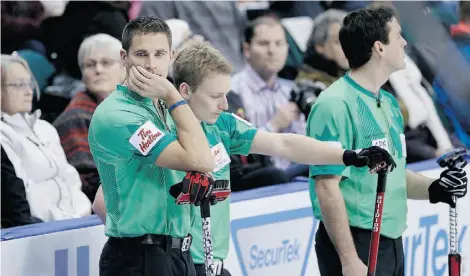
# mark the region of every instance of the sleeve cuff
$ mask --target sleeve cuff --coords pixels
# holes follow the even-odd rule
[[[175,135],[171,134],[166,134],[158,143],[148,156],[140,156],[146,164],[154,164],[160,155],[168,146],[168,145],[177,140]]]
[[[245,156],[249,155],[253,141],[255,137],[258,130],[259,129],[250,129],[252,130],[248,130],[245,134],[247,138],[247,146],[244,148],[246,149],[245,152],[241,152],[240,154]]]

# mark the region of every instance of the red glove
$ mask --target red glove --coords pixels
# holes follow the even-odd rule
[[[182,181],[172,186],[169,191],[172,196],[176,198],[176,202],[178,205],[189,204],[193,204],[198,207],[202,202],[210,196],[214,185],[214,180],[210,175],[197,172],[188,172]]]

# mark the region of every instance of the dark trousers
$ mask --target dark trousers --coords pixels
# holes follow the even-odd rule
[[[376,269],[376,275],[385,276],[404,276],[404,256],[402,238],[392,239],[382,236],[380,238],[379,251]],[[320,223],[319,228],[316,234],[315,247],[320,272],[322,276],[338,275],[342,275],[342,266],[338,255],[328,235],[323,223]],[[351,231],[355,246],[360,259],[367,265],[369,254],[369,248],[371,235],[371,231],[353,227],[351,227]]]
[[[165,246],[153,244],[142,244],[125,240],[110,238],[106,243],[101,254],[99,264],[99,276],[196,276],[194,264],[190,255],[189,250],[183,251],[180,249],[169,246]]]
[[[195,266],[197,276],[206,276],[206,274],[205,265],[197,264]],[[225,269],[226,268],[222,269],[220,274],[216,274],[216,276],[231,276],[231,273],[227,270]]]

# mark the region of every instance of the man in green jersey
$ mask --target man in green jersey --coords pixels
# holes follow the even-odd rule
[[[230,155],[254,153],[282,157],[298,163],[309,164],[340,164],[375,167],[378,162],[392,163],[387,152],[377,147],[373,147],[356,152],[334,148],[325,143],[304,136],[293,134],[278,134],[258,130],[246,121],[233,114],[222,112],[228,108],[226,96],[230,89],[230,79],[231,67],[223,56],[216,49],[205,43],[198,43],[188,46],[179,53],[173,65],[173,76],[175,84],[181,94],[188,102],[196,117],[200,120],[216,163],[215,169],[211,173],[216,180],[230,179]],[[230,275],[228,271],[223,268],[223,261],[227,256],[229,248],[230,216],[229,200],[224,200],[211,208],[212,238],[216,268],[216,275]],[[205,275],[203,241],[199,208],[193,208],[194,220],[191,231],[193,242],[191,248],[191,254],[195,262],[198,275]],[[102,215],[105,211],[99,191],[94,204],[95,212]],[[173,119],[168,116],[167,123],[171,130],[175,130],[175,124]]]
[[[396,169],[388,174],[383,211],[380,245],[378,257],[377,275],[404,275],[404,257],[401,237],[406,227],[407,211],[407,199],[429,199],[432,203],[443,202],[455,206],[451,196],[461,197],[465,195],[467,190],[467,180],[465,172],[461,169],[466,163],[462,160],[457,169],[445,170],[437,180],[428,178],[405,169],[406,161],[406,149],[403,120],[397,101],[392,95],[380,88],[393,72],[404,68],[404,47],[406,43],[401,34],[401,29],[393,10],[388,8],[360,9],[351,13],[344,19],[339,38],[351,70],[321,93],[312,109],[308,119],[307,132],[308,136],[324,141],[342,148],[363,148],[371,146],[379,146],[389,151],[397,165]],[[321,221],[316,237],[316,252],[321,275],[366,275],[369,246],[377,185],[377,175],[369,174],[366,169],[341,166],[322,166],[310,166],[310,193],[315,217]]]
[[[109,238],[104,247],[100,259],[100,275],[196,275],[189,251],[191,240],[189,234],[191,222],[189,205],[177,205],[168,192],[172,185],[181,181],[185,174],[179,171],[196,171],[202,173],[213,171],[215,164],[205,134],[193,113],[172,84],[166,79],[171,58],[171,33],[166,23],[158,18],[141,17],[129,22],[123,31],[122,40],[121,61],[126,68],[127,78],[124,85],[120,86],[98,106],[92,118],[89,130],[89,140],[90,148],[100,176],[106,204],[107,214],[105,233]],[[165,121],[169,112],[173,117],[175,130],[171,132]],[[210,193],[210,189],[201,185],[200,194],[193,198],[202,198]],[[162,100],[169,110],[162,107]]]

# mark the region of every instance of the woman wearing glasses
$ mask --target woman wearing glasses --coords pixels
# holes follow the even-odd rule
[[[91,214],[91,203],[81,189],[81,181],[76,169],[67,162],[58,134],[54,127],[46,121],[39,119],[40,115],[39,109],[31,114],[33,97],[38,94],[38,87],[26,62],[19,56],[1,55],[1,88],[0,92],[1,110],[1,144],[12,164],[17,176],[23,180],[27,198],[31,211],[31,215],[45,221],[49,221],[80,217]],[[10,183],[2,183],[3,186]]]
[[[125,77],[125,70],[120,61],[120,52],[122,45],[119,40],[107,34],[96,34],[85,39],[81,44],[78,53],[78,62],[86,90],[76,94],[64,111],[53,123],[59,134],[67,159],[79,172],[82,183],[82,190],[92,202],[100,183],[100,181],[97,169],[91,154],[88,142],[88,130],[92,116],[97,106],[112,92],[116,89],[117,85],[122,83]]]

